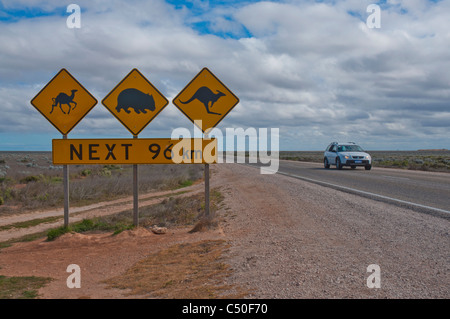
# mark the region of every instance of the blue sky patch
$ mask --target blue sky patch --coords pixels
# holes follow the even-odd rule
[[[5,9],[2,3],[0,1],[0,21],[5,22],[16,22],[23,19],[28,19],[41,17],[56,16],[67,16],[67,11],[66,13],[67,7],[65,6],[61,7],[57,7],[50,11],[43,10],[42,8],[36,7],[28,7],[9,9]]]
[[[214,15],[210,15],[213,11],[221,8],[230,9],[241,7],[253,3],[260,2],[262,1],[252,0],[243,1],[237,0],[218,1],[186,0],[166,0],[166,2],[174,6],[178,11],[186,7],[189,11],[190,16],[194,22],[189,22],[189,18],[186,24],[196,31],[200,34],[211,34],[223,38],[228,38],[237,39],[245,37],[251,37],[252,35],[249,30],[239,23],[235,21],[231,15],[221,15],[218,17],[224,19],[232,23],[236,23],[234,30],[219,30],[215,26],[216,19],[215,19]],[[279,1],[271,1],[274,2],[281,2]]]

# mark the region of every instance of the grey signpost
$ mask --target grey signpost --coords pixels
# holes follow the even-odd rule
[[[209,174],[210,176],[210,170],[209,165],[210,164],[206,163],[204,169],[205,190],[205,214],[206,218],[210,218],[210,179]],[[208,139],[208,133],[206,133],[204,137],[206,139]]]
[[[138,193],[138,166],[137,164],[133,164],[133,223],[135,227],[138,227],[139,223],[139,214]],[[135,134],[133,137],[135,139],[139,138]]]
[[[69,170],[68,165],[63,165],[63,178],[64,198],[64,227],[68,228],[69,224]],[[63,135],[63,139],[67,139],[67,135]]]

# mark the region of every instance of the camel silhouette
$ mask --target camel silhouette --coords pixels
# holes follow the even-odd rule
[[[67,94],[60,92],[56,98],[52,98],[53,102],[52,109],[50,113],[51,115],[56,105],[57,107],[59,103],[59,107],[64,114],[66,114],[62,108],[62,104],[65,104],[69,106],[69,109],[67,114],[70,114],[70,112],[72,108],[71,103],[73,103],[74,104],[73,109],[75,109],[77,105],[77,103],[73,101],[75,95],[76,89],[72,90],[71,89],[71,94],[69,97]]]
[[[202,103],[203,103],[205,107],[207,112],[210,114],[220,115],[222,114],[210,111],[210,108],[212,108],[214,104],[221,97],[226,95],[218,90],[216,91],[219,93],[214,93],[207,87],[203,86],[198,89],[190,99],[184,102],[180,100],[179,101],[183,104],[187,104],[191,102],[196,99]]]

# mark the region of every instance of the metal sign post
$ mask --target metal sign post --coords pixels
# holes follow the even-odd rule
[[[210,218],[210,184],[209,186],[210,179],[209,175],[210,171],[209,170],[209,165],[210,164],[206,163],[204,169],[205,189],[205,214],[206,218]],[[205,139],[208,139],[208,134],[205,134]]]
[[[138,198],[138,166],[137,164],[133,164],[133,223],[135,227],[138,227],[139,223]],[[133,137],[135,139],[139,138],[135,134]]]
[[[69,225],[69,170],[68,165],[63,165],[63,179],[64,199],[64,226],[66,229]],[[67,139],[67,135],[63,135],[63,139]]]
[[[209,164],[205,164],[204,172],[205,178],[205,216],[208,218],[210,218],[210,194],[209,175]]]

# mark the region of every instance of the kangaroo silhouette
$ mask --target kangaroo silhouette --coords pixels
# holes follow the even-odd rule
[[[62,108],[62,104],[65,104],[69,106],[69,109],[67,114],[70,114],[70,112],[72,108],[71,103],[73,103],[74,104],[73,109],[75,109],[77,105],[77,103],[73,101],[75,95],[76,89],[72,90],[71,89],[71,94],[70,96],[62,92],[58,94],[56,98],[52,98],[53,102],[52,109],[50,113],[51,115],[56,105],[57,107],[59,103],[59,107],[64,114],[66,114]]]
[[[202,103],[203,103],[205,107],[207,112],[210,114],[221,115],[220,113],[213,112],[209,109],[212,108],[214,104],[221,97],[226,95],[218,90],[216,91],[219,93],[214,93],[207,87],[203,86],[198,89],[190,99],[184,102],[180,100],[179,101],[183,104],[188,104],[194,100],[196,99]]]

